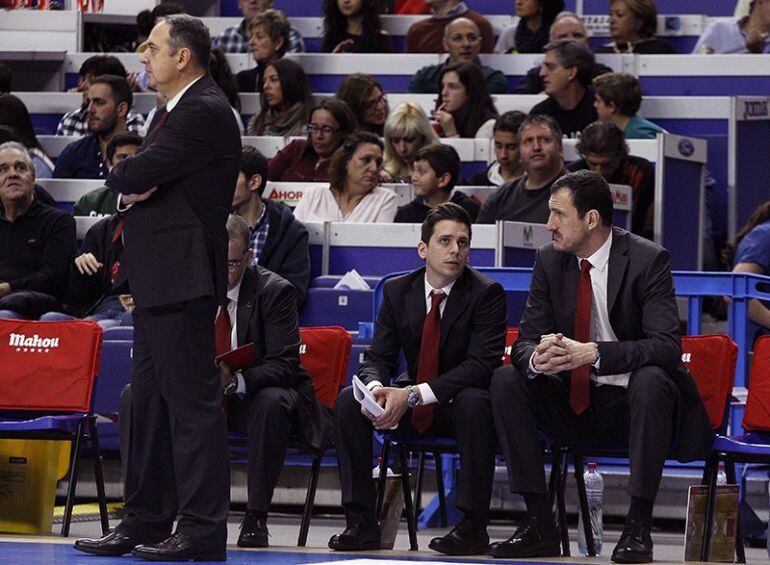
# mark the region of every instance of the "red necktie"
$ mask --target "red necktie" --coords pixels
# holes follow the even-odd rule
[[[583,258],[580,263],[581,271],[576,303],[575,315],[574,340],[583,343],[590,341],[590,328],[592,288],[590,275],[591,263]],[[587,363],[571,370],[570,395],[570,405],[576,414],[580,414],[589,406],[589,391],[590,367]]]
[[[165,122],[168,116],[168,112],[164,104],[158,111],[154,126],[147,136],[145,146],[146,147],[152,144],[156,135]]]
[[[439,349],[441,332],[440,321],[440,304],[447,295],[440,291],[434,291],[431,296],[431,308],[425,319],[422,332],[420,353],[418,363],[417,384],[433,381],[438,375],[439,361]],[[434,405],[421,405],[412,408],[412,422],[414,427],[418,432],[423,433],[432,425]]]
[[[227,305],[231,301],[228,299],[227,304],[221,306],[215,324],[215,335],[216,355],[218,356],[231,350],[231,338],[232,328]]]

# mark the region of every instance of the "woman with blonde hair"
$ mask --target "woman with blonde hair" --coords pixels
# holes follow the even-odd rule
[[[412,174],[415,153],[421,148],[435,143],[439,143],[439,139],[429,121],[425,112],[418,104],[411,102],[404,102],[397,105],[389,115],[384,126],[385,149],[383,169],[381,173],[381,181],[386,182],[409,182]]]

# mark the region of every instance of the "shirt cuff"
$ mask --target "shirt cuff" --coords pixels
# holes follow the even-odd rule
[[[122,194],[118,194],[117,199],[116,208],[118,212],[124,212],[131,208],[134,204],[130,204],[123,206],[122,205]]]
[[[419,390],[422,400],[422,405],[428,405],[438,403],[438,400],[430,387],[429,383],[422,383],[417,385],[417,389]]]
[[[532,379],[536,377],[541,374],[541,373],[537,371],[534,367],[533,360],[536,352],[534,350],[528,362],[528,365],[527,378]]]
[[[246,391],[246,386],[245,379],[241,371],[237,371],[235,374],[237,379],[237,387],[235,393],[239,398],[243,398],[246,394],[247,390]]]
[[[366,385],[369,390],[372,391],[376,388],[379,387],[383,387],[382,383],[381,382],[377,380],[372,380],[374,381],[371,381]]]

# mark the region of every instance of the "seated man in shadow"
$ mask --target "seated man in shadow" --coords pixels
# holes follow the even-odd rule
[[[251,261],[249,225],[240,216],[230,215],[227,222],[228,244],[228,300],[226,308],[220,307],[216,320],[216,343],[218,355],[247,344],[254,344],[253,365],[240,371],[233,371],[224,363],[219,364],[227,410],[228,428],[247,434],[248,468],[248,496],[247,509],[237,543],[241,547],[268,547],[267,513],[291,437],[301,437],[312,455],[319,454],[331,445],[332,435],[331,414],[317,399],[311,378],[300,362],[300,339],[295,288],[288,281]],[[130,408],[130,400],[125,391],[121,396],[121,451],[127,454],[130,419],[125,417],[125,411]]]
[[[502,287],[467,265],[471,239],[471,223],[467,212],[455,203],[443,203],[430,210],[423,224],[417,250],[426,267],[390,280],[385,284],[372,343],[357,374],[371,390],[384,412],[376,418],[358,404],[350,386],[340,393],[334,408],[334,430],[347,528],[329,540],[329,548],[346,551],[379,549],[380,539],[374,485],[371,479],[372,459],[372,429],[392,430],[400,436],[417,437],[427,433],[458,438],[460,461],[456,505],[465,515],[460,523],[446,535],[432,539],[430,547],[439,552],[456,555],[485,553],[488,543],[487,525],[497,444],[488,389],[492,372],[501,362],[506,334],[506,304]],[[395,376],[401,350],[406,358],[407,371],[390,387],[391,378]]]

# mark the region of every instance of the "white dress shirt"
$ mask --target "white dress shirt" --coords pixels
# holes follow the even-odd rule
[[[227,296],[228,300],[227,305],[227,310],[231,326],[231,350],[238,348],[237,335],[237,305],[241,282],[239,281],[237,285],[228,291]],[[240,370],[235,372],[238,383],[236,393],[241,397],[246,394],[246,389],[245,380]],[[216,315],[218,316],[222,306]]]
[[[424,281],[424,290],[426,305],[426,316],[431,311],[432,301],[431,295],[435,292],[443,292],[446,296],[439,305],[439,315],[442,316],[445,310],[449,295],[456,281],[456,279],[443,288],[435,289],[430,285],[425,276]],[[416,385],[422,399],[422,405],[427,405],[437,403],[438,401],[430,386],[427,382]],[[383,386],[381,382],[376,380],[371,382],[367,385],[370,390],[374,390],[374,388]]]

